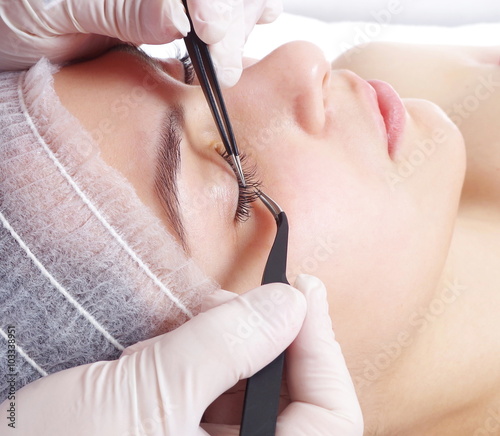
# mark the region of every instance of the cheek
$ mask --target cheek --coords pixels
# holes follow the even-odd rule
[[[188,245],[191,254],[206,274],[216,279],[220,277],[222,267],[221,260],[231,257],[231,242],[234,235],[234,216],[238,192],[238,188],[234,176],[225,166],[223,161],[219,162],[214,151],[208,156],[201,155],[186,147],[181,152],[181,167],[178,179],[178,186],[179,208],[182,214],[182,219]]]
[[[433,294],[434,286],[438,278],[449,242],[445,231],[439,238],[429,232],[425,224],[430,212],[421,209],[420,199],[403,190],[392,192],[387,184],[366,176],[362,177],[354,173],[349,174],[337,165],[327,174],[322,174],[323,184],[311,184],[311,175],[302,184],[296,179],[297,190],[301,193],[300,198],[288,202],[288,212],[291,229],[289,251],[289,267],[288,276],[292,284],[296,274],[303,273],[316,275],[325,282],[329,294],[331,313],[339,339],[347,344],[346,353],[350,356],[361,349],[365,352],[377,351],[408,323],[412,313],[419,307],[426,307]],[[317,172],[313,179],[322,175]]]

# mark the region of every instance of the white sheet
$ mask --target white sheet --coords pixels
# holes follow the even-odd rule
[[[275,23],[256,27],[250,37],[245,48],[245,55],[250,57],[261,58],[278,46],[293,40],[306,40],[314,43],[323,49],[327,58],[331,60],[348,49],[358,44],[373,41],[387,41],[428,44],[500,46],[500,23],[491,23],[473,24],[453,27],[383,24],[376,22],[336,22],[328,23],[316,19],[284,13]]]
[[[314,43],[323,49],[328,60],[332,60],[340,54],[355,45],[371,41],[387,41],[428,44],[500,46],[500,23],[491,23],[473,24],[453,27],[385,24],[376,22],[326,22],[312,18],[284,13],[272,24],[256,26],[249,38],[245,48],[245,55],[254,58],[261,58],[284,43],[295,40],[306,40]],[[180,43],[157,46],[144,45],[143,49],[152,55],[160,58],[175,55],[176,48]]]
[[[284,0],[285,12],[319,19],[327,22],[342,21],[372,21],[387,14],[383,12],[391,10],[397,13],[390,13],[390,19],[393,24],[415,24],[447,26],[469,24],[483,22],[500,22],[500,2],[495,0],[355,0]]]

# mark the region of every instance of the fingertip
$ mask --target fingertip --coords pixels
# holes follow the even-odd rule
[[[234,86],[238,82],[241,77],[243,69],[242,47],[236,47],[234,41],[229,42],[226,39],[214,45],[210,46],[210,50],[214,63],[219,82],[222,87],[227,88]]]
[[[215,44],[221,41],[225,37],[229,27],[229,23],[215,22],[209,23],[201,20],[197,20],[193,25],[196,33],[202,41],[209,45]]]
[[[307,310],[307,302],[303,294],[296,289],[288,285],[280,283],[271,283],[260,287],[241,295],[250,309],[265,321],[262,325],[268,332],[275,351],[279,349],[282,351],[297,337],[305,321]]]
[[[324,284],[320,279],[315,276],[304,274],[299,274],[296,279],[294,283],[294,287],[298,289],[302,292],[308,295],[313,294],[316,299],[321,300],[326,299],[327,295],[326,288]]]
[[[220,84],[223,88],[229,88],[235,86],[241,77],[242,73],[242,68],[233,68],[229,67],[218,70],[218,77]]]
[[[272,22],[276,20],[282,13],[284,8],[282,0],[269,0],[262,14],[257,23],[260,24],[267,24]]]
[[[271,306],[275,307],[279,310],[286,310],[290,312],[290,315],[304,318],[307,310],[307,302],[305,296],[298,290],[291,286],[283,283],[271,283],[262,286],[251,291],[255,294],[255,298],[263,302],[268,301]]]
[[[199,2],[190,7],[190,15],[195,30],[197,34],[206,44],[211,45],[220,42],[226,35],[232,23],[232,7],[226,3],[218,1],[220,2]]]
[[[154,40],[150,41],[140,41],[147,43],[166,43],[187,35],[190,30],[190,23],[182,2],[161,1],[156,3],[157,7],[142,7],[143,12],[140,18],[139,23],[144,27],[146,31],[154,35]]]
[[[301,333],[298,337],[307,337],[314,335],[329,340],[335,338],[332,326],[332,321],[329,313],[328,294],[324,283],[318,278],[311,275],[302,274],[296,277],[294,285],[300,292],[302,292],[307,300],[307,314]]]
[[[173,23],[175,27],[182,36],[185,37],[189,32],[191,30],[189,20],[186,14],[184,13],[180,13],[174,16]]]

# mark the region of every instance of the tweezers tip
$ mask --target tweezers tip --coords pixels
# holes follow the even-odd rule
[[[239,155],[233,154],[231,156],[235,167],[237,172],[237,174],[243,187],[247,187],[246,182]]]
[[[261,190],[257,190],[256,192],[260,199],[265,205],[269,211],[273,214],[275,219],[278,219],[278,215],[283,212],[283,209],[271,198],[263,192]]]

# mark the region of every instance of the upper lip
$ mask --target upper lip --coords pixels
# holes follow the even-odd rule
[[[385,123],[379,106],[377,93],[370,83],[357,75],[351,72],[352,76],[351,79],[356,86],[360,89],[360,93],[365,96],[365,100],[370,106],[372,110],[373,118],[382,136],[387,140],[387,132]]]
[[[387,137],[387,133],[383,117],[382,116],[378,102],[378,97],[375,90],[368,82],[349,70],[337,70],[349,83],[356,97],[361,97],[362,102],[369,105],[370,111],[373,116],[374,123],[380,132],[385,137]],[[330,92],[327,100],[332,100],[332,104],[334,102],[334,98],[332,97]]]
[[[370,83],[351,71],[347,70],[337,70],[336,73],[341,74],[344,79],[349,83],[353,93],[360,102],[369,109],[369,115],[380,137],[386,145],[385,151],[388,151],[389,147],[389,140],[386,122],[379,106],[379,97],[376,90],[372,86]],[[326,97],[325,106],[327,107],[330,101],[334,104],[335,100],[330,87],[330,91]]]

